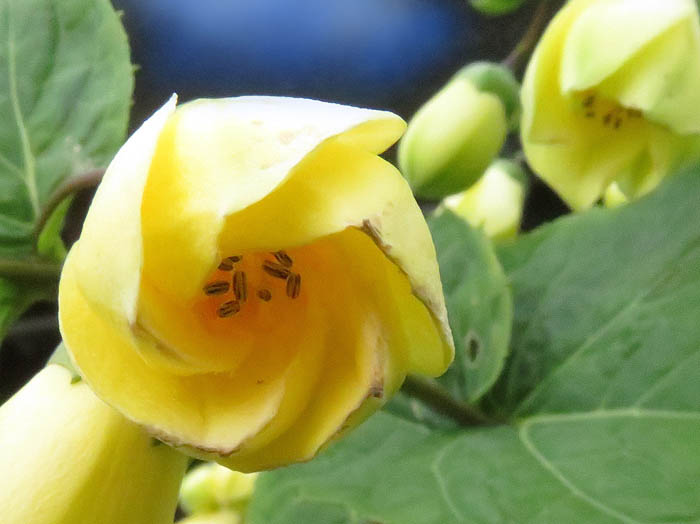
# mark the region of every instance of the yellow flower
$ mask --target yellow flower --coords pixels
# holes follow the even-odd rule
[[[453,349],[430,232],[406,183],[394,167],[377,156],[398,138],[406,124],[393,114],[299,99],[260,97],[194,101],[175,109],[175,100],[168,102],[129,139],[111,163],[89,211],[80,238],[67,257],[59,289],[59,316],[63,338],[83,376],[101,398],[166,442],[241,471],[254,471],[312,458],[320,447],[377,409],[399,387],[407,371],[439,376],[453,360]]]
[[[240,524],[244,521],[237,512],[223,510],[211,513],[198,514],[177,522],[177,524]]]
[[[663,177],[700,155],[700,27],[695,0],[572,0],[563,8],[550,25],[539,44],[528,67],[522,91],[523,111],[522,139],[528,161],[535,171],[574,209],[586,208],[596,202],[613,181],[627,197],[632,199],[653,189]]]
[[[2,524],[65,524],[88,523],[111,524],[172,524],[179,486],[185,471],[188,458],[167,446],[157,443],[141,428],[126,419],[96,397],[84,382],[72,384],[70,371],[61,365],[50,364],[39,373],[0,409],[0,511]]]
[[[257,473],[242,473],[234,471],[215,463],[206,463],[198,466],[187,473],[181,487],[180,494],[181,505],[188,514],[207,514],[226,509],[243,514],[253,493]]]
[[[518,93],[519,86],[509,71],[500,65],[478,62],[465,67],[461,70],[414,115],[399,146],[398,157],[401,170],[418,196],[430,199],[439,199],[467,188],[477,180],[502,148],[510,125],[519,113]]]
[[[487,236],[498,240],[502,240],[515,237],[520,227],[522,219],[527,180],[524,172],[517,162],[505,159],[499,159],[490,166],[479,181],[466,191],[448,197],[443,201],[443,205],[459,216],[465,219],[471,226],[483,229]]]

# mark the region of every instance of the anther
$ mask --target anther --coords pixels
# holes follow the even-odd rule
[[[622,123],[622,119],[618,117],[615,121],[614,123],[614,127],[615,129],[619,129]]]
[[[287,296],[293,299],[297,298],[299,296],[301,284],[301,278],[300,274],[295,273],[291,273],[288,278],[286,284],[286,292]]]
[[[233,275],[233,291],[235,296],[237,300],[244,302],[247,298],[247,281],[246,274],[242,271],[236,271]]]
[[[273,254],[277,261],[283,266],[289,268],[293,265],[293,261],[285,251],[281,250],[273,253]]]
[[[229,283],[225,281],[215,281],[208,284],[204,286],[203,290],[206,295],[218,295],[226,293],[229,289]]]
[[[595,96],[593,95],[589,95],[583,102],[583,106],[585,107],[589,107],[592,106],[595,99]]]
[[[270,275],[276,278],[285,279],[290,275],[290,271],[286,268],[280,264],[270,261],[265,260],[262,266],[263,270]]]
[[[269,290],[265,289],[259,289],[257,292],[257,296],[262,300],[266,302],[270,301],[272,297],[271,293]]]
[[[232,263],[236,263],[242,260],[242,256],[230,256],[225,259],[229,261]]]
[[[220,262],[220,263],[218,267],[219,270],[226,271],[231,271],[233,268],[233,264],[230,260],[226,259],[225,259]]]
[[[585,115],[588,118],[594,118],[595,116],[595,112],[593,111],[587,111]]]
[[[607,114],[606,114],[603,121],[604,121],[604,125],[609,125],[612,119],[613,113],[611,112]]]
[[[240,303],[235,300],[231,301],[228,301],[221,304],[217,311],[218,316],[222,318],[230,317],[234,315],[240,311]]]

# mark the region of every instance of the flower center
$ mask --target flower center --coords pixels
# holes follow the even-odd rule
[[[281,250],[269,253],[256,253],[232,255],[223,258],[216,269],[203,287],[200,299],[196,301],[196,307],[203,316],[223,320],[246,314],[247,310],[260,308],[271,302],[284,301],[289,302],[298,299],[302,292],[302,278],[299,266],[286,251]]]
[[[578,94],[579,109],[580,113],[586,118],[594,121],[598,121],[603,127],[615,130],[619,130],[631,121],[639,120],[642,116],[641,111],[631,108],[627,108],[613,101],[604,98],[592,91],[587,91]]]

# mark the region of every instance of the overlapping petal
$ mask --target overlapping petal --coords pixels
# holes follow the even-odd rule
[[[428,229],[406,183],[395,168],[376,155],[397,139],[405,123],[391,114],[305,100],[247,97],[238,99],[199,101],[184,105],[173,114],[167,105],[138,131],[122,150],[143,152],[141,160],[114,161],[95,201],[109,204],[88,214],[85,233],[67,258],[60,290],[60,317],[63,336],[77,364],[98,395],[169,443],[240,469],[253,470],[311,458],[321,446],[383,403],[410,370],[435,375],[445,370],[453,354],[434,250]],[[217,269],[222,259],[235,255],[238,273],[245,273],[249,297],[241,297],[240,313],[225,319],[216,310],[222,304],[201,292],[208,281],[230,282],[231,268]],[[302,284],[294,293],[264,271],[266,260],[281,249],[287,253]],[[117,238],[129,248],[106,241],[116,218],[131,232]],[[99,287],[113,272],[124,292]],[[139,202],[139,206],[117,202],[123,193]],[[83,277],[99,266],[98,276]],[[133,165],[148,171],[136,175]],[[265,301],[253,294],[264,290]]]

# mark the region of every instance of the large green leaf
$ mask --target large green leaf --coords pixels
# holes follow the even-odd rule
[[[5,271],[8,267],[17,269],[17,263],[27,263],[18,273],[30,273],[30,266],[40,269],[42,263],[55,263],[62,253],[59,234],[65,206],[52,215],[49,226],[42,236],[42,249],[36,252],[37,224],[52,193],[59,184],[71,176],[92,168],[105,166],[123,142],[127,126],[133,80],[127,40],[118,16],[108,0],[0,0],[0,103],[0,278],[0,328],[8,324],[34,295],[33,290],[42,280],[16,278],[17,271]]]
[[[700,521],[700,500],[696,481],[700,472],[700,414],[623,410],[579,415],[533,418],[522,424],[451,432],[433,430],[390,414],[378,413],[348,438],[308,464],[264,474],[257,484],[249,515],[252,524],[323,523],[443,524],[463,522],[532,524],[650,522],[671,524]]]
[[[512,319],[512,300],[508,282],[490,241],[481,230],[473,228],[449,210],[440,209],[428,221],[436,248],[447,307],[455,344],[455,361],[440,381],[455,397],[468,402],[474,402],[485,393],[498,378],[508,351]]]
[[[480,428],[436,429],[388,413],[376,415],[354,433],[312,462],[263,475],[250,508],[253,524],[299,521],[316,522],[449,523],[453,522],[582,523],[700,523],[700,210],[700,172],[675,176],[648,198],[617,210],[595,210],[559,221],[504,248],[500,254],[513,284],[515,317],[510,359],[488,401],[494,412],[509,417],[509,424]]]
[[[5,244],[27,238],[53,189],[66,177],[96,167],[105,166],[123,141],[126,130],[133,80],[127,40],[117,15],[107,0],[1,0],[0,5],[0,67],[5,81],[0,83],[0,220],[0,242]]]

